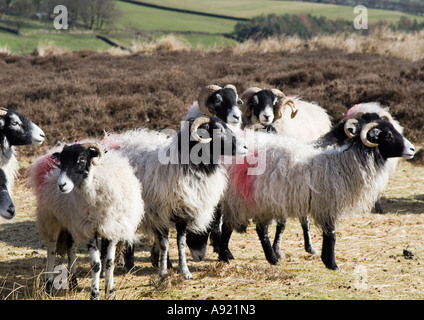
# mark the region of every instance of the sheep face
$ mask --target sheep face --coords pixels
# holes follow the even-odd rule
[[[242,102],[238,97],[236,92],[231,88],[225,87],[215,92],[208,98],[206,102],[206,106],[211,112],[214,115],[222,120],[227,123],[233,124],[237,124],[241,123],[241,112],[239,106]]]
[[[263,89],[252,96],[248,103],[248,107],[250,108],[253,118],[254,117],[262,124],[267,125],[271,124],[274,120],[275,116],[274,115],[278,106],[278,98],[272,91],[267,89]]]
[[[191,137],[189,150],[193,150],[199,143],[203,144],[207,144],[208,148],[202,148],[199,150],[209,150],[211,156],[215,155],[219,157],[225,155],[229,156],[240,155],[244,156],[247,152],[247,147],[244,140],[236,135],[227,125],[224,121],[216,117],[205,118],[210,121],[208,121],[201,125],[197,129],[197,135],[208,138],[200,141],[195,138],[193,140],[193,133]],[[194,125],[196,120],[192,119],[190,122],[190,129]],[[212,163],[216,163],[218,159],[212,158]]]
[[[12,110],[8,110],[7,109],[7,113],[3,112],[3,115],[0,115],[0,137],[7,140],[10,145],[27,145],[31,144],[38,145],[42,144],[45,138],[44,132],[36,125],[23,116],[17,112]],[[6,111],[4,109],[1,111]]]
[[[97,149],[93,148],[86,148],[80,144],[76,144],[64,147],[61,153],[54,153],[51,157],[57,161],[61,171],[57,182],[59,190],[64,194],[70,193],[74,188],[81,185],[89,175],[90,168],[94,159],[99,157],[99,153]]]
[[[14,217],[15,213],[15,208],[12,200],[9,194],[7,187],[7,179],[5,174],[3,170],[0,169],[0,216],[6,219],[11,219]]]
[[[409,159],[413,158],[415,151],[414,146],[396,130],[392,124],[384,118],[379,119],[368,123],[363,126],[359,135],[362,143],[368,147],[378,149],[379,153],[383,159],[398,157]]]

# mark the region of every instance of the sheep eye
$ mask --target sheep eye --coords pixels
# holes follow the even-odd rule
[[[19,123],[16,121],[12,121],[11,124],[13,126],[18,126]]]
[[[244,102],[240,99],[237,99],[237,103],[238,105],[242,105],[243,103]]]
[[[77,164],[82,164],[86,163],[86,159],[84,158],[79,158],[77,162]]]

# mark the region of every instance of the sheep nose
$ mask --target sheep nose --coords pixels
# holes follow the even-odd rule
[[[15,213],[15,208],[13,204],[11,204],[7,210],[7,212],[12,216],[10,217],[14,217]]]
[[[233,119],[234,117],[238,122],[240,118],[240,116],[236,115],[233,115]]]
[[[59,185],[59,187],[60,191],[64,191],[63,190],[66,185],[66,182],[65,182]]]
[[[269,115],[264,115],[265,120],[267,120],[268,121],[270,117]]]

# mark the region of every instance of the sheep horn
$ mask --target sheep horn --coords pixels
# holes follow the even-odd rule
[[[5,116],[7,114],[8,110],[5,108],[1,107],[0,110],[0,116]]]
[[[393,118],[392,117],[389,113],[385,111],[382,111],[378,113],[379,117],[382,118],[386,119],[389,122],[393,122]]]
[[[356,131],[356,127],[355,124],[358,123],[358,120],[354,118],[352,119],[348,119],[345,124],[344,127],[344,131],[348,138],[353,138],[355,136],[354,132]],[[354,130],[353,133],[348,129],[352,129]]]
[[[208,85],[201,90],[198,96],[197,103],[198,101],[199,108],[205,115],[210,116],[214,116],[214,115],[208,107],[207,109],[206,103],[208,99],[212,94],[221,89],[223,88],[217,85]]]
[[[248,105],[253,95],[262,90],[261,88],[257,87],[250,87],[243,92],[241,96],[241,100],[243,101],[242,105],[240,106],[240,110],[241,110],[243,114],[245,114],[247,118],[250,118],[252,114],[252,113]]]
[[[370,147],[377,147],[378,145],[377,143],[373,143],[368,140],[367,137],[367,133],[372,129],[377,126],[379,125],[377,124],[379,123],[373,122],[365,125],[362,129],[360,135],[361,140],[364,145]]]
[[[198,129],[201,125],[206,124],[210,122],[210,118],[206,117],[200,117],[196,119],[195,119],[191,127],[191,136],[192,136],[194,140],[198,141],[200,143],[208,143],[213,140],[210,138],[204,139],[199,136],[197,132]]]
[[[105,153],[103,148],[99,143],[95,142],[87,142],[82,144],[82,146],[86,149],[91,149],[89,148],[95,149],[98,153],[97,159],[93,158],[92,160],[92,164],[94,165],[98,165],[100,163],[98,162],[104,154]]]
[[[224,88],[228,88],[233,89],[237,94],[237,90],[235,86],[231,84],[228,84],[224,86]]]
[[[277,106],[276,112],[275,113],[274,118],[277,119],[281,118],[283,114],[283,107],[287,105],[291,108],[291,118],[293,118],[297,115],[298,111],[293,100],[289,98],[287,98],[283,92],[278,89],[271,89],[272,92],[277,96],[279,100]]]

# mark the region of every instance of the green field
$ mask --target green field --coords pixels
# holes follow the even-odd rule
[[[122,13],[114,25],[109,26],[100,32],[124,47],[130,47],[133,41],[138,39],[135,34],[142,34],[154,39],[168,33],[185,33],[181,35],[193,46],[201,45],[207,48],[217,44],[223,46],[234,45],[235,41],[225,38],[222,34],[232,32],[237,21],[233,20],[170,11],[145,7],[117,1],[116,6]],[[208,1],[204,0],[158,0],[150,3],[170,7],[237,17],[250,18],[257,15],[270,13],[281,14],[287,13],[292,14],[308,13],[333,19],[341,18],[353,21],[355,16],[351,7],[293,1],[245,0],[235,0],[231,1],[221,0]],[[79,30],[59,32],[53,29],[53,22],[40,22],[27,19],[21,29],[21,35],[17,36],[0,30],[0,48],[7,47],[12,53],[25,53],[32,52],[42,40],[53,41],[56,46],[62,47],[67,50],[79,50],[83,49],[102,50],[109,48],[109,46],[94,36],[100,31],[83,31]],[[368,9],[369,22],[373,23],[382,20],[395,23],[401,16],[416,18],[420,23],[424,18],[393,11]],[[2,16],[0,26],[10,27],[13,18]],[[192,32],[190,35],[185,32]]]

